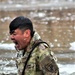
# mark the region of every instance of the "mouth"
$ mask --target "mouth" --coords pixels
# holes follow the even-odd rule
[[[15,45],[15,48],[18,49],[19,47],[19,45],[17,41],[13,41]]]

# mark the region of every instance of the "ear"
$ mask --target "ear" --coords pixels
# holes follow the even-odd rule
[[[24,37],[27,37],[27,39],[30,35],[30,30],[28,29],[24,31]]]

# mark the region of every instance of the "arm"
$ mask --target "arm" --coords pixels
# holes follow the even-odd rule
[[[36,64],[37,64],[37,68],[36,68],[39,71],[40,74],[39,75],[59,75],[59,70],[57,65],[52,54],[51,54],[51,52],[49,53],[48,48],[45,49],[44,50],[39,50],[40,52],[39,52],[39,56],[36,61],[37,63]],[[38,75],[38,74],[37,75]]]

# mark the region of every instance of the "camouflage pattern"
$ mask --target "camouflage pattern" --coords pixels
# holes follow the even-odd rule
[[[27,64],[26,68],[25,73],[24,75],[59,75],[59,71],[58,67],[56,63],[56,59],[53,54],[53,53],[47,45],[43,43],[44,44],[42,44],[35,48],[33,52],[32,53],[31,57]],[[32,47],[33,43],[40,39],[41,39],[37,32],[35,32],[33,39],[32,39],[30,44],[27,49],[27,50],[24,55],[23,57],[23,50],[18,52],[17,57],[17,61],[16,59],[18,70],[18,74],[16,75],[21,75],[25,64],[25,62],[29,54]]]

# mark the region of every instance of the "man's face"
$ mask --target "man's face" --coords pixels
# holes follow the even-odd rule
[[[25,48],[27,44],[26,42],[27,42],[26,38],[27,39],[24,32],[22,30],[18,29],[17,29],[15,30],[11,33],[10,32],[10,37],[13,42],[14,42],[15,46],[16,49],[20,50],[25,49]]]

